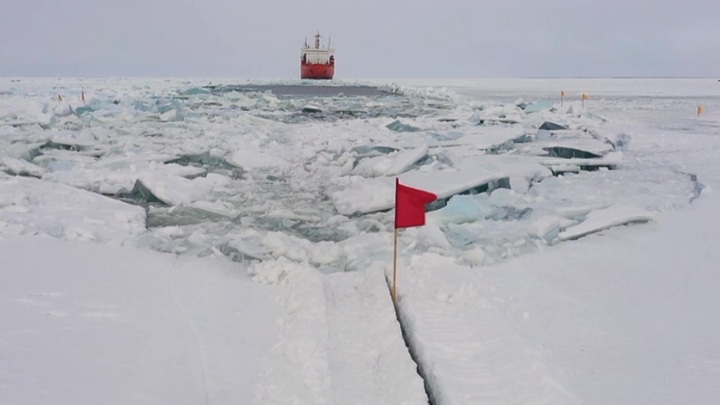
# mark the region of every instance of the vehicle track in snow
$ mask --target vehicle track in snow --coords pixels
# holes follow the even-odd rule
[[[367,404],[428,403],[422,381],[404,343],[382,272],[364,271],[329,274],[324,279],[324,288],[328,329],[328,358],[331,381],[331,404]]]
[[[173,281],[170,274],[175,267],[177,256],[172,267],[168,267],[163,274],[165,290],[172,305],[173,312],[178,323],[179,328],[182,329],[185,336],[186,350],[188,358],[194,358],[198,365],[194,370],[201,370],[201,376],[197,371],[193,372],[193,377],[198,380],[202,387],[202,391],[205,405],[210,405],[210,397],[208,387],[208,374],[207,361],[199,340],[198,334],[187,315],[176,299],[174,294],[172,285]]]

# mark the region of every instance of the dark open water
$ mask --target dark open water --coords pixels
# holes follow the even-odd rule
[[[277,84],[264,85],[254,84],[244,84],[241,85],[206,86],[214,93],[222,93],[234,91],[241,92],[261,92],[270,91],[279,98],[288,97],[323,97],[346,96],[350,97],[363,96],[368,97],[386,95],[390,93],[373,86],[361,86],[306,84],[289,85]]]

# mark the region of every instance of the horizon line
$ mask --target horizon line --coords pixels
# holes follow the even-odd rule
[[[580,76],[469,76],[447,77],[438,76],[414,77],[373,77],[339,78],[333,79],[338,81],[347,80],[395,80],[399,79],[408,80],[462,80],[485,79],[716,79],[720,80],[720,76],[619,76]],[[171,79],[231,79],[254,80],[304,80],[299,78],[277,77],[247,77],[227,75],[170,75],[166,76],[152,75],[53,75],[46,74],[28,75],[12,75],[0,74],[0,78],[56,78],[60,79],[65,78],[81,79],[86,78],[106,78]]]

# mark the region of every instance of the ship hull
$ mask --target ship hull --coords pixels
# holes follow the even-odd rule
[[[334,75],[334,64],[301,64],[301,79],[328,80],[332,79]]]

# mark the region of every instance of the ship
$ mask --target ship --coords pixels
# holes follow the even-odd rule
[[[328,80],[332,79],[334,75],[335,65],[334,49],[331,48],[329,39],[326,47],[321,47],[320,41],[321,37],[319,31],[314,35],[314,47],[309,46],[306,39],[303,48],[301,48],[301,79],[319,79]]]

